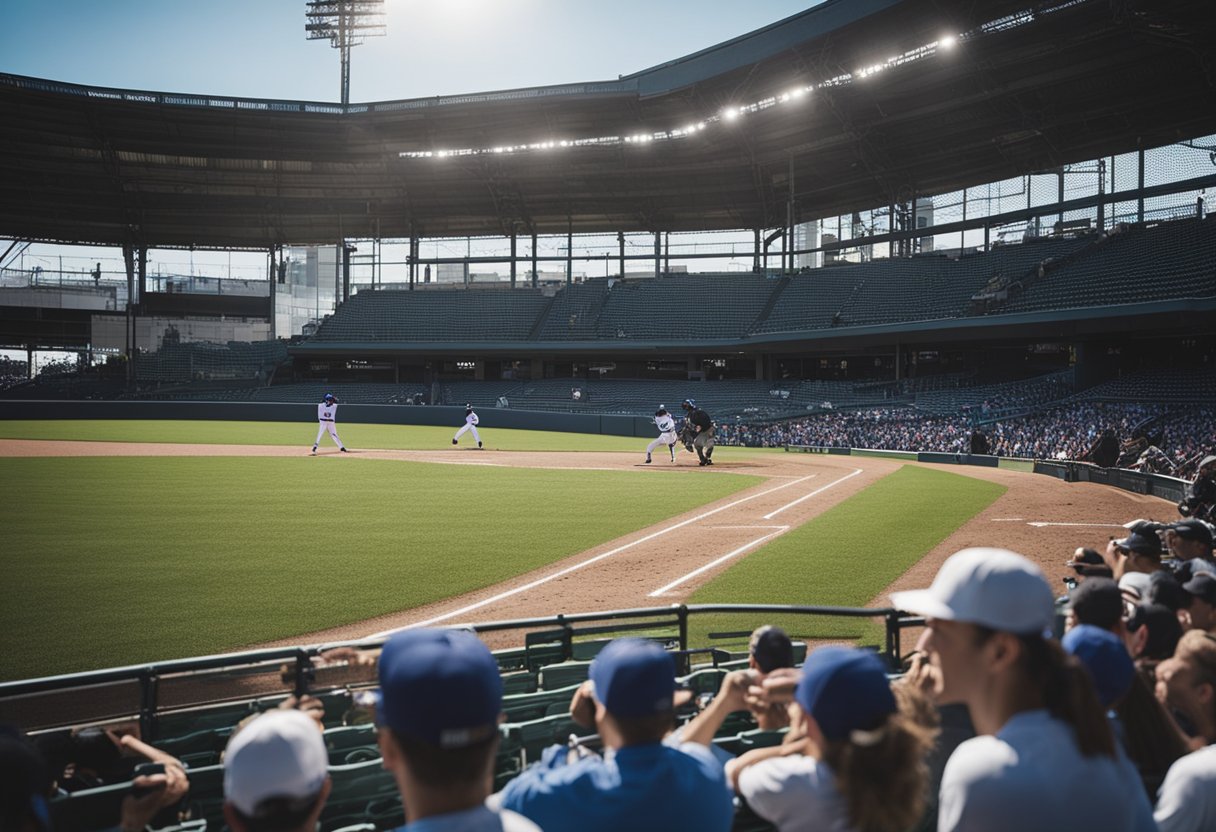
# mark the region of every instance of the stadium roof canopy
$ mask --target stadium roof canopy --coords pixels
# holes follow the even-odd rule
[[[331,243],[344,237],[385,237],[626,231],[669,231],[782,226],[792,168],[797,212],[804,218],[827,216],[1216,132],[1216,39],[1209,0],[1056,0],[829,0],[819,6],[725,43],[618,80],[350,106],[93,88],[0,74],[0,234],[19,238],[155,246],[267,246],[278,243]]]

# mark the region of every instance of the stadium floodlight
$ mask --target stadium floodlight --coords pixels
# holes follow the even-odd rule
[[[952,35],[948,35],[941,38],[938,42],[938,46],[943,50],[950,50],[956,45],[957,39]]]
[[[306,4],[306,31],[308,40],[326,39],[341,53],[341,102],[343,106],[349,105],[350,65],[350,47],[363,43],[365,37],[384,36],[386,32],[385,21],[385,0],[309,0]]]
[[[734,121],[740,116],[740,112],[736,107],[731,107],[723,110],[723,117],[728,121]]]

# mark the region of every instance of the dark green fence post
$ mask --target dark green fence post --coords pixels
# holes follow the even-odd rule
[[[689,649],[688,638],[688,621],[689,613],[686,605],[680,604],[677,609],[678,624],[679,632],[679,643],[681,651]]]
[[[140,695],[139,718],[140,722],[141,736],[148,741],[153,741],[159,739],[157,714],[158,708],[158,677],[149,669],[141,672],[139,677]]]
[[[886,614],[886,650],[892,669],[898,669],[901,658],[899,615],[897,611],[891,611]]]

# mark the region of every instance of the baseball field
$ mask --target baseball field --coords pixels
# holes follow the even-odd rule
[[[4,503],[5,602],[0,613],[0,679],[25,678],[267,645],[362,638],[409,624],[466,622],[691,602],[880,606],[899,582],[925,585],[946,554],[965,545],[1007,544],[1049,565],[1099,531],[1081,526],[1117,525],[1146,498],[999,469],[943,469],[900,461],[719,448],[713,468],[698,468],[691,454],[643,466],[645,439],[486,429],[486,451],[451,446],[451,428],[341,425],[349,455],[323,444],[318,457],[307,454],[316,429],[308,423],[0,421],[0,471],[9,492]],[[878,630],[863,623],[793,619],[781,622],[801,637],[873,639]],[[726,616],[693,620],[696,635],[749,628],[754,620]]]

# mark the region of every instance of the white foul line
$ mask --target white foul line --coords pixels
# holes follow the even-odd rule
[[[745,497],[659,530],[636,540],[595,556],[516,588],[508,590],[486,599],[465,606],[459,609],[419,622],[370,635],[368,638],[382,638],[404,629],[426,626],[459,616],[544,584],[557,578],[578,570],[630,548],[728,509],[797,484],[812,477],[808,476],[781,484],[765,491]]]
[[[787,509],[799,504],[804,501],[819,494],[844,481],[862,473],[862,469],[855,469],[853,472],[843,477],[817,489],[763,516],[763,519],[770,520],[774,517]]]
[[[1117,528],[1126,528],[1120,524],[1100,523],[1062,522],[1054,522],[1032,521],[1026,524],[1033,527],[1059,526],[1074,527],[1094,527]]]
[[[653,592],[649,593],[648,597],[658,597],[670,590],[706,571],[711,569],[759,544],[788,530],[789,526],[777,526],[775,530],[739,547],[709,563],[702,566]]]

